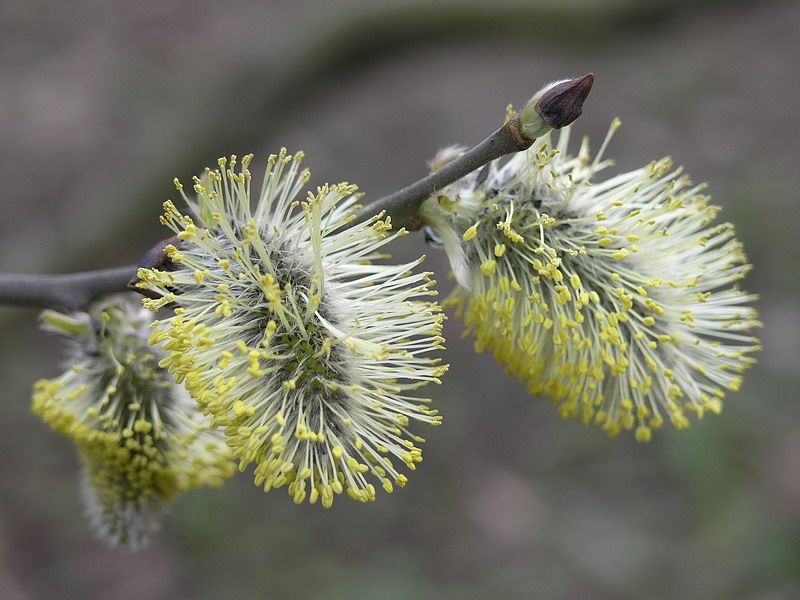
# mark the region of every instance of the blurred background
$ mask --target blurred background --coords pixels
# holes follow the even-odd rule
[[[0,10],[0,271],[54,273],[135,263],[165,232],[157,222],[162,201],[176,197],[172,177],[187,179],[224,154],[304,149],[315,183],[351,180],[373,199],[425,174],[425,161],[444,144],[475,144],[501,124],[507,103],[519,106],[547,80],[595,72],[596,84],[574,129],[600,143],[613,116],[624,122],[608,151],[623,171],[669,154],[698,181],[707,181],[725,220],[733,221],[755,268],[744,287],[761,295],[763,353],[720,417],[709,417],[685,432],[661,431],[649,445],[636,444],[628,435],[610,441],[600,429],[561,421],[547,400],[527,396],[524,385],[507,377],[488,355],[475,355],[454,318],[447,322],[449,375],[440,387],[429,389],[446,421],[426,436],[425,460],[405,488],[366,506],[341,498],[331,510],[294,505],[283,490],[265,494],[243,473],[221,490],[192,491],[180,499],[151,548],[135,554],[105,548],[93,538],[82,515],[75,450],[29,412],[31,383],[59,373],[60,345],[35,329],[35,310],[0,307],[3,433],[0,437],[0,597],[10,600],[128,598],[425,599],[545,598],[549,599],[800,598],[800,249],[799,245],[800,87],[800,3],[652,1],[411,2],[144,0],[135,2],[4,0]],[[445,259],[417,235],[405,238],[394,256],[409,259],[424,251],[447,292]]]

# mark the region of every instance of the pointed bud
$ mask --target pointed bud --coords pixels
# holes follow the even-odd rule
[[[573,123],[581,114],[583,104],[590,91],[594,81],[594,75],[590,73],[581,77],[557,81],[548,84],[535,94],[522,110],[519,115],[521,132],[527,139],[534,139],[543,135],[551,129],[559,129]]]

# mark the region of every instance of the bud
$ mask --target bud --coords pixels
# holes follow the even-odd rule
[[[521,133],[530,140],[540,137],[552,129],[560,129],[574,122],[582,114],[582,106],[592,87],[594,80],[594,75],[590,73],[581,77],[551,82],[536,93],[521,111],[519,116]]]

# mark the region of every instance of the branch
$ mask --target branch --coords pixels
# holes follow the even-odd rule
[[[519,129],[519,119],[513,118],[483,141],[426,177],[396,192],[372,202],[360,210],[354,223],[362,221],[384,211],[392,220],[393,229],[404,227],[411,230],[418,229],[420,224],[415,216],[421,204],[438,190],[443,188],[495,159],[514,152],[527,149],[534,141],[523,138]]]
[[[0,274],[0,304],[6,304],[23,306],[75,310],[85,309],[93,300],[110,293],[125,291],[128,283],[136,274],[137,267],[133,265],[68,274],[54,275]]]
[[[420,229],[421,222],[416,215],[422,203],[441,189],[490,162],[508,154],[528,149],[537,137],[554,128],[560,128],[571,123],[580,116],[583,104],[595,80],[591,73],[582,77],[553,82],[540,89],[520,112],[520,116],[511,119],[486,139],[428,176],[399,191],[379,199],[361,209],[352,223],[360,222],[382,212],[391,219],[394,228]],[[34,275],[0,274],[0,304],[58,308],[73,310],[86,309],[92,301],[104,295],[133,289],[148,294],[133,287],[137,279],[137,266],[126,266],[115,268],[62,275]],[[158,243],[146,254],[140,266],[157,266],[170,263],[163,247],[178,242],[174,237]]]
[[[594,75],[588,74],[582,77],[553,82],[540,89],[520,112],[520,116],[511,119],[486,139],[426,177],[396,192],[375,201],[362,208],[353,223],[358,223],[383,211],[391,218],[394,230],[404,227],[410,230],[420,229],[421,222],[416,215],[421,204],[438,191],[490,162],[508,154],[528,149],[536,138],[554,128],[559,129],[574,122],[581,114],[583,104],[594,82]]]

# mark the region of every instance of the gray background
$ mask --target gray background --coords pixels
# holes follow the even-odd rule
[[[63,272],[133,263],[164,233],[157,221],[163,199],[174,197],[173,176],[186,180],[223,154],[253,152],[262,157],[282,146],[305,151],[314,182],[352,180],[371,198],[392,191],[425,173],[425,161],[443,144],[477,142],[500,124],[507,103],[519,105],[546,80],[593,71],[598,79],[574,133],[591,135],[596,149],[614,115],[624,122],[609,150],[621,171],[669,154],[699,181],[707,181],[724,219],[734,222],[755,269],[744,285],[761,296],[764,352],[720,417],[709,417],[685,432],[662,431],[646,446],[624,436],[610,441],[600,430],[561,420],[547,400],[532,397],[486,355],[475,355],[454,319],[447,322],[449,377],[431,393],[445,418],[443,427],[426,432],[425,460],[405,488],[365,506],[342,499],[328,512],[317,506],[294,506],[284,490],[263,494],[244,473],[219,491],[192,491],[180,500],[152,548],[137,554],[106,549],[93,539],[80,512],[75,451],[28,411],[32,381],[59,373],[59,345],[34,329],[35,310],[0,308],[2,407],[0,446],[0,596],[10,600],[64,598],[263,598],[388,599],[579,598],[596,599],[749,598],[762,600],[800,597],[800,406],[800,302],[798,227],[800,2],[364,2],[153,0],[134,2],[5,0],[0,15],[0,271]],[[443,257],[410,235],[394,254],[407,259],[425,251],[445,290],[450,286]]]

